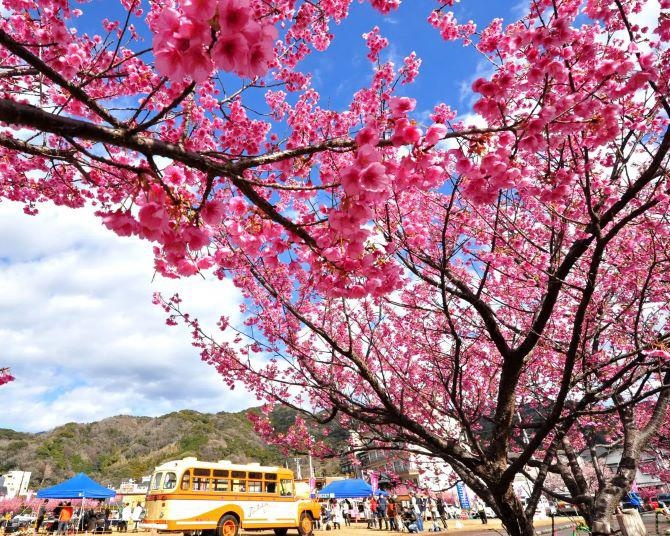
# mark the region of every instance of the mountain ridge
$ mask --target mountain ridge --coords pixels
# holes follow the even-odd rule
[[[257,407],[238,412],[203,413],[192,410],[180,410],[157,417],[118,415],[89,423],[67,423],[50,430],[36,433],[20,432],[0,427],[0,474],[12,470],[32,471],[30,488],[36,489],[57,483],[79,472],[85,472],[105,485],[116,487],[123,479],[140,477],[150,474],[154,467],[165,461],[190,456],[213,461],[225,459],[240,463],[254,461],[269,465],[284,465],[288,460],[294,464],[294,457],[286,458],[276,447],[269,445],[254,431],[248,416],[248,412],[259,412]],[[295,419],[297,411],[284,407],[278,407],[269,416],[277,432],[284,432]],[[344,448],[347,432],[337,427],[332,427],[325,439],[336,452]],[[340,461],[332,459],[324,461],[315,460],[316,474],[338,474]],[[318,437],[322,437],[314,422],[311,430]]]

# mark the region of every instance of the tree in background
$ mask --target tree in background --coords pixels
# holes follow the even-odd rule
[[[668,334],[668,53],[670,2],[662,0],[654,29],[635,24],[635,15],[653,4],[645,1],[543,0],[531,2],[528,15],[505,27],[499,18],[479,32],[474,23],[459,24],[445,0],[427,18],[445,39],[473,43],[492,66],[492,75],[474,81],[476,124],[460,119],[448,103],[438,103],[425,124],[418,124],[414,99],[396,93],[417,77],[421,60],[411,53],[399,68],[379,58],[388,42],[375,27],[365,36],[375,73],[342,111],[323,107],[300,63],[307,54],[329,48],[331,23],[345,21],[351,1],[187,0],[180,4],[153,2],[146,14],[138,2],[123,0],[128,16],[119,22],[104,20],[104,36],[72,31],[81,12],[60,1],[6,1],[0,37],[1,196],[23,202],[30,214],[45,200],[75,208],[94,203],[104,224],[119,235],[136,235],[155,243],[156,270],[172,278],[206,271],[232,279],[245,295],[246,324],[233,342],[220,341],[180,308],[180,298],[157,298],[175,323],[180,317],[192,326],[196,344],[231,386],[240,381],[270,403],[284,402],[325,421],[336,418],[372,440],[371,448],[416,449],[447,461],[464,481],[496,511],[511,535],[531,535],[533,514],[547,474],[561,464],[576,429],[614,417],[633,445],[622,472],[590,500],[577,486],[570,490],[596,533],[609,533],[612,510],[631,484],[641,449],[656,434],[668,410],[669,369]],[[525,509],[512,488],[515,474],[536,467],[534,491]],[[301,421],[281,438],[288,444],[306,441],[306,429]],[[138,25],[146,23],[153,34],[153,50],[142,48]],[[370,0],[382,14],[397,8],[398,0]],[[223,316],[218,327],[233,330]],[[256,424],[271,437],[265,421]]]
[[[668,382],[667,371],[661,381],[652,381],[650,392],[659,393],[647,398],[635,396],[644,389],[643,385],[650,381],[651,375],[640,377],[628,387],[626,394],[616,393],[581,414],[570,414],[570,420],[574,423],[567,434],[556,438],[551,446],[556,450],[552,460],[545,453],[543,461],[531,460],[523,473],[534,483],[534,494],[543,492],[553,498],[574,504],[579,512],[594,530],[601,533],[611,531],[610,518],[640,472],[655,476],[661,483],[668,482],[668,469],[658,460],[663,460],[667,447],[666,430],[670,419],[668,408],[668,390],[663,388]],[[521,425],[528,428],[535,428],[543,422],[536,418]],[[656,488],[649,488],[648,497],[658,492]]]

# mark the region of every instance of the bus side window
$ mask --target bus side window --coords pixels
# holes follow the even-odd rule
[[[193,474],[192,491],[208,491],[209,483],[209,478],[211,473],[209,469],[203,469],[197,468],[193,470]]]
[[[263,475],[259,472],[248,472],[248,479],[249,479],[247,487],[247,491],[253,493],[262,493],[262,481]]]
[[[213,491],[218,492],[225,492],[230,491],[229,470],[221,470],[213,469],[213,478],[212,483]]]
[[[181,485],[180,486],[181,490],[189,490],[190,488],[190,472],[188,469],[184,474],[181,481]]]
[[[209,479],[205,477],[198,477],[194,476],[193,481],[192,490],[195,491],[208,491],[208,489]]]
[[[280,495],[283,496],[293,496],[293,481],[289,479],[282,479],[280,482]]]
[[[212,482],[213,482],[213,490],[217,492],[222,492],[229,491],[230,488],[228,479],[216,478],[214,478]]]
[[[264,473],[265,487],[265,493],[272,494],[277,494],[277,474],[269,473]]]
[[[232,471],[231,475],[233,479],[232,482],[232,492],[246,492],[246,481],[247,475],[246,471]]]

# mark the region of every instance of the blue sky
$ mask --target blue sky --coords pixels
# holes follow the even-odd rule
[[[179,292],[185,297],[185,308],[211,326],[222,313],[239,322],[240,295],[230,283],[196,277],[180,281],[167,281],[153,275],[151,245],[134,238],[120,238],[105,230],[89,209],[75,211],[50,206],[42,208],[39,216],[27,217],[17,204],[0,202],[0,335],[3,341],[0,365],[10,365],[18,380],[0,389],[0,427],[37,432],[70,421],[86,422],[117,414],[157,415],[185,408],[207,411],[234,411],[257,404],[254,398],[240,389],[230,393],[213,370],[201,362],[196,350],[190,346],[187,329],[165,327],[163,311],[151,304],[152,291]],[[381,58],[400,62],[413,50],[424,60],[418,81],[399,90],[418,99],[417,113],[430,111],[437,102],[445,102],[464,115],[470,113],[469,84],[487,66],[473,48],[446,42],[425,22],[430,10],[438,4],[433,0],[404,0],[400,9],[383,18],[366,3],[352,3],[351,16],[341,24],[332,26],[336,38],[327,53],[314,53],[303,63],[303,70],[314,72],[314,85],[322,96],[321,106],[340,109],[350,102],[352,93],[369,81],[372,71],[362,34],[378,25],[391,44]],[[518,2],[465,0],[454,9],[461,23],[471,18],[483,29],[495,16],[509,20],[519,13]],[[80,32],[96,33],[102,17],[117,18],[123,13],[117,0],[97,0],[77,5],[86,14],[74,23]]]

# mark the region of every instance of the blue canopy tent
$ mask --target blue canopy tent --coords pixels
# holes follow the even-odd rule
[[[373,493],[372,487],[368,483],[361,479],[349,479],[345,480],[340,480],[332,482],[319,491],[319,498],[336,498],[340,499],[349,498],[358,498],[371,496]]]
[[[37,498],[56,499],[104,499],[114,497],[116,492],[99,484],[83,473],[80,473],[75,476],[57,485],[37,491]]]

